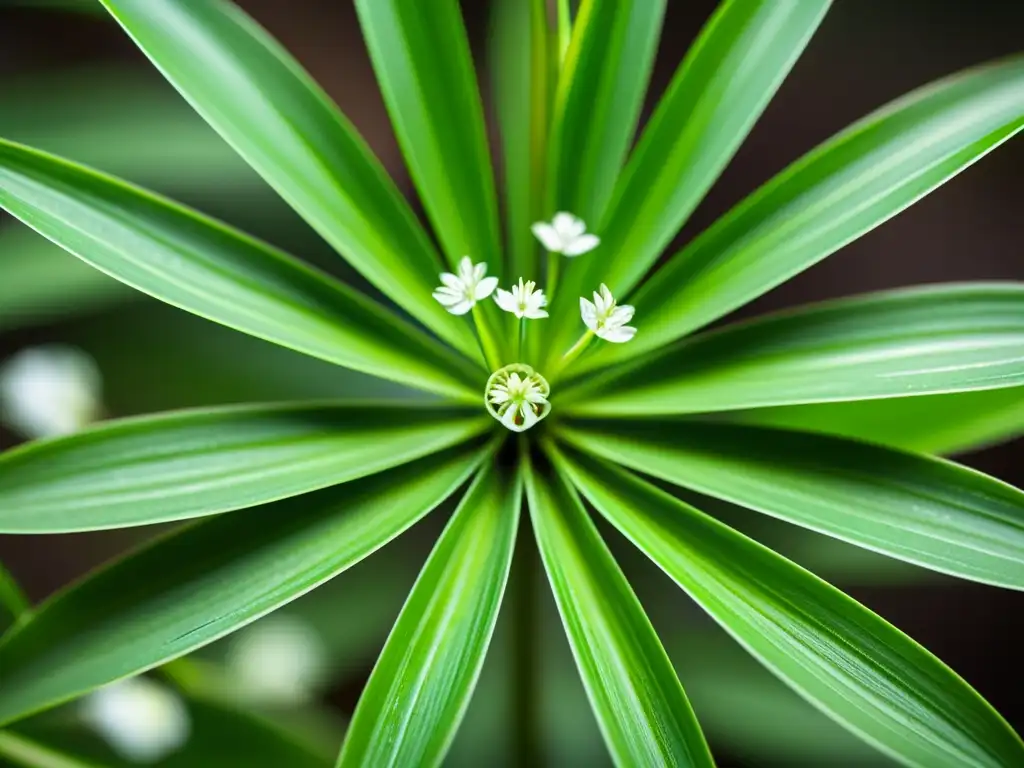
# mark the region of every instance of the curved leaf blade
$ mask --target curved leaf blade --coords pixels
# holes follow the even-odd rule
[[[226,407],[196,410],[111,422],[68,437],[32,444],[0,454],[0,530],[4,533],[59,533],[121,527],[179,520],[254,506],[349,481],[394,467],[466,441],[488,428],[486,415],[448,407],[377,405],[365,403]]]
[[[712,758],[680,682],[646,614],[576,494],[561,477],[549,478],[529,466],[526,471],[527,496],[537,543],[576,662],[608,749],[618,765],[656,765],[713,766]]]
[[[21,766],[25,768],[103,768],[94,762],[86,762],[49,746],[21,735],[8,731],[0,731],[0,757],[10,760],[12,765]]]
[[[41,152],[0,140],[0,205],[41,234],[101,270],[156,298],[230,327],[337,364],[430,391],[464,399],[473,394],[464,384],[482,371],[440,343],[358,293],[262,243],[213,220],[117,180]]]
[[[971,687],[944,664],[890,624],[828,584],[766,548],[652,486],[609,464],[573,454],[571,460],[563,458],[561,464],[592,503],[753,655],[800,694],[868,742],[907,765],[923,768],[960,768],[965,765],[1004,768],[1024,762],[1024,744],[1003,719]]]
[[[30,610],[30,603],[19,585],[5,567],[0,562],[0,635],[8,628]]]
[[[450,264],[456,264],[463,255],[470,254],[474,261],[484,261],[495,267],[501,263],[496,196],[478,86],[457,0],[438,0],[427,4],[402,0],[356,0],[355,4],[374,67],[400,145],[421,198]]]
[[[523,498],[519,479],[483,467],[444,531],[420,575],[392,631],[357,706],[337,766],[374,766],[440,765],[456,733],[477,682],[492,635],[508,577]]]
[[[1006,141],[1024,127],[1024,57],[1019,56],[951,76],[913,92],[857,122],[786,169],[737,206],[675,256],[630,299],[644,328],[632,342],[593,355],[593,364],[625,359],[656,349],[732,311],[821,260],[848,243],[886,221]]]
[[[889,291],[798,308],[687,339],[650,358],[583,385],[570,408],[589,415],[623,415],[696,413],[793,404],[910,396],[1012,387],[1024,384],[1024,283],[968,283]]]
[[[605,282],[616,296],[624,296],[635,287],[665,249],[735,153],[799,57],[830,6],[832,0],[729,0],[721,4],[692,46],[654,112],[615,187],[614,195],[598,231],[603,241],[599,252],[568,274],[563,290],[571,296],[586,295]]]
[[[580,217],[593,227],[603,216],[634,134],[656,51],[667,0],[583,0],[573,24],[571,41],[563,62],[555,102],[551,135],[548,175],[549,213],[565,209]]]
[[[824,433],[882,444],[917,452],[946,455],[981,448],[1024,435],[1024,387],[1008,387],[1003,389],[973,391],[908,398],[896,398],[764,408],[724,414],[731,420],[743,423]]]
[[[556,31],[551,29],[545,0],[494,3],[490,46],[494,76],[495,106],[501,137],[505,208],[508,278],[537,276],[537,243],[530,229],[531,224],[543,218],[546,146],[554,84],[557,78],[558,58]]]
[[[581,449],[661,479],[786,520],[902,560],[967,579],[1024,590],[1024,492],[990,477],[947,461],[828,436],[727,424],[663,421],[598,423],[563,430],[566,437]]]
[[[479,444],[446,451],[362,480],[237,513],[218,516],[164,536],[131,555],[104,568],[41,605],[31,616],[0,640],[0,666],[4,671],[4,684],[0,689],[0,723],[8,723],[71,699],[101,685],[151,668],[220,638],[305,593],[368,556],[416,522],[456,490],[485,456]]]
[[[232,3],[221,0],[102,0],[104,6],[188,102],[313,228],[377,288],[466,355],[477,357],[477,346],[468,325],[446,312],[431,296],[442,264],[435,249],[404,199],[352,125],[297,62],[264,30]]]

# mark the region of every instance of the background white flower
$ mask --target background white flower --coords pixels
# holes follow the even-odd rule
[[[57,345],[30,348],[19,352],[0,366],[0,418],[12,429],[29,438],[41,438],[72,433],[82,428],[99,417],[102,411],[101,398],[102,379],[95,362],[84,352],[75,348]]]
[[[486,277],[487,265],[482,262],[474,265],[469,257],[465,255],[460,262],[458,275],[446,272],[440,274],[443,285],[435,290],[432,295],[439,302],[452,314],[461,315],[470,311],[477,302],[488,297],[497,287],[498,281],[497,277]]]
[[[579,303],[584,324],[599,337],[608,341],[618,343],[626,342],[633,338],[637,329],[626,325],[634,316],[635,308],[630,305],[618,306],[606,285],[601,283],[600,292],[594,292],[594,302],[582,297]]]
[[[513,285],[511,292],[498,288],[494,299],[499,307],[505,311],[513,313],[518,318],[538,319],[548,317],[548,313],[543,309],[547,304],[547,299],[542,290],[536,288],[535,281],[524,281],[521,277],[517,285]]]
[[[191,730],[191,721],[184,703],[178,696],[167,688],[146,677],[134,677],[117,682],[99,689],[83,700],[82,713],[88,725],[107,741],[114,750],[127,760],[138,763],[154,763],[182,747],[187,740]]]
[[[255,701],[278,704],[294,704],[310,700],[328,671],[328,655],[322,639],[311,625],[299,619],[282,614],[263,619],[241,633],[233,640],[226,660],[228,671],[243,697]]]
[[[560,253],[570,257],[581,255],[599,246],[600,240],[596,235],[586,233],[586,225],[581,219],[568,212],[560,212],[555,214],[551,223],[539,222],[532,225],[531,230],[549,252]]]
[[[485,388],[485,397],[490,413],[511,431],[520,432],[526,431],[543,419],[552,409],[549,401],[550,387],[546,379],[529,366],[524,364],[511,364],[492,373]]]

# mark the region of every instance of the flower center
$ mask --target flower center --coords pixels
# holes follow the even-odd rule
[[[524,364],[512,364],[503,367],[493,373],[488,380],[485,389],[485,402],[490,413],[507,428],[516,432],[522,432],[530,428],[547,416],[551,409],[549,399],[550,387],[546,379],[529,366]]]

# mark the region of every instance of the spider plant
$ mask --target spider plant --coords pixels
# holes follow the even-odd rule
[[[748,652],[815,706],[889,757],[914,766],[1021,766],[1024,742],[964,680],[900,631],[829,584],[664,490],[673,485],[743,506],[926,568],[1003,588],[1024,589],[1024,493],[969,468],[877,440],[837,436],[850,406],[928,402],[913,418],[956,423],[959,409],[1001,408],[1024,393],[1024,285],[1005,283],[943,285],[854,297],[711,330],[701,330],[890,218],[1024,128],[1024,58],[1012,58],[948,77],[874,112],[791,165],[656,269],[656,263],[759,116],[827,12],[825,0],[728,0],[712,16],[631,150],[666,0],[583,0],[574,19],[563,1],[551,17],[543,0],[498,4],[494,55],[503,194],[501,207],[467,38],[455,0],[356,0],[359,18],[395,131],[431,228],[429,235],[345,117],[272,37],[226,0],[101,0],[108,11],[187,100],[381,295],[367,296],[232,228],[136,187],[29,147],[0,140],[0,206],[79,258],[141,291],[242,332],[437,396],[423,405],[336,401],[207,409],[108,423],[74,436],[21,447],[0,457],[0,530],[7,533],[60,533],[192,520],[26,612],[0,642],[0,723],[10,723],[191,652],[291,601],[373,553],[450,499],[456,508],[413,588],[356,707],[338,765],[433,765],[441,762],[469,705],[509,579],[521,661],[516,725],[524,762],[538,760],[531,689],[531,576],[538,551],[607,749],[619,765],[711,765],[712,757],[676,672],[595,521],[602,518],[659,566]]]

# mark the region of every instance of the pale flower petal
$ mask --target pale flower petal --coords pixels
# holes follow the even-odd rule
[[[631,305],[621,305],[614,308],[608,319],[607,324],[614,327],[627,324],[633,317],[635,313],[635,308]]]
[[[514,313],[516,309],[516,302],[512,292],[498,288],[494,296],[495,301],[502,310]]]
[[[597,329],[597,309],[594,303],[585,298],[581,297],[580,302],[581,316],[586,326],[590,329],[596,331]]]
[[[598,292],[594,292],[594,303],[582,297],[580,299],[581,317],[587,328],[600,338],[615,343],[623,343],[633,339],[637,329],[625,325],[633,318],[636,309],[630,305],[618,306],[606,284],[601,284]]]
[[[600,238],[595,235],[587,233],[578,236],[564,246],[562,253],[568,257],[573,257],[581,255],[590,251],[597,247],[600,243]]]
[[[559,212],[555,214],[552,224],[564,243],[577,237],[585,231],[585,224],[582,220],[570,213],[566,212]]]
[[[598,335],[605,340],[614,343],[623,343],[632,339],[636,332],[636,328],[628,326],[619,326],[617,327],[610,327],[598,332]]]
[[[485,299],[493,293],[498,284],[498,277],[484,277],[477,285],[475,289],[474,296],[477,301]]]
[[[486,277],[487,265],[483,262],[474,265],[469,256],[465,256],[459,262],[457,275],[446,272],[440,274],[442,285],[433,291],[433,298],[443,305],[451,314],[462,315],[470,311],[478,301],[490,296],[497,286],[498,280],[494,277]]]
[[[531,230],[537,239],[541,242],[545,249],[551,252],[560,252],[563,246],[562,241],[557,231],[551,224],[544,222],[539,222],[532,225]]]

